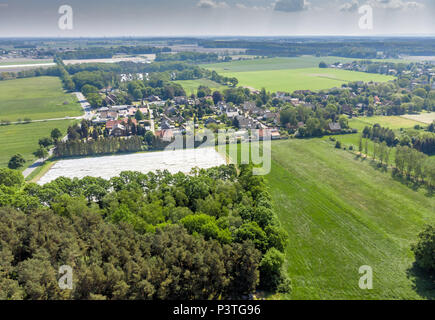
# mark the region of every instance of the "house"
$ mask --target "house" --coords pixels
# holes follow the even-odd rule
[[[148,99],[145,99],[151,102],[158,102],[162,101],[160,97],[153,95],[152,95],[146,98]]]
[[[341,131],[341,127],[339,123],[331,123],[333,122],[329,123],[329,130],[332,132],[339,132]]]
[[[171,126],[168,121],[164,120],[161,123],[160,128],[161,126],[161,130],[167,130],[171,129]]]
[[[176,96],[178,97],[174,97],[174,99],[173,99],[176,104],[180,105],[184,104],[188,104],[188,100],[187,97],[183,96]]]
[[[123,118],[125,119],[115,120],[110,120],[106,122],[106,128],[110,130],[112,130],[119,124],[120,124],[124,126],[128,125],[129,121],[131,121],[131,123],[137,126],[137,122],[136,119],[132,118],[126,119],[128,118]]]
[[[116,137],[124,136],[126,133],[125,126],[121,124],[116,124],[111,131],[111,133],[110,134]]]
[[[168,116],[175,115],[177,112],[177,108],[175,106],[171,106],[167,108],[164,113],[166,113],[164,114]]]
[[[351,106],[349,105],[343,105],[342,108],[343,113],[348,115],[352,115],[353,114],[353,110]]]
[[[217,124],[217,122],[214,118],[210,117],[206,119],[205,122],[204,122],[206,126],[210,124]]]
[[[232,107],[228,107],[226,110],[226,116],[231,119],[237,117],[239,114],[239,112],[237,108]]]
[[[169,129],[165,130],[156,131],[156,137],[160,138],[162,141],[167,142],[171,142],[174,138],[174,134],[173,130]]]

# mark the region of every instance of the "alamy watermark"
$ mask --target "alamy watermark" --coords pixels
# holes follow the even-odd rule
[[[360,29],[363,30],[373,30],[374,25],[373,8],[369,5],[367,4],[360,7],[359,8],[358,12],[361,16],[358,24]]]
[[[72,267],[67,265],[64,265],[60,267],[58,272],[61,276],[58,281],[59,288],[63,290],[72,290],[73,288],[73,271]]]
[[[359,280],[359,288],[363,290],[372,290],[373,288],[373,270],[371,266],[364,265],[359,268],[359,274],[363,274],[362,275]]]
[[[65,30],[63,31],[69,30],[73,30],[74,25],[73,20],[74,15],[72,7],[69,5],[63,5],[59,7],[58,12],[61,15],[58,21],[58,26],[60,30]]]
[[[277,130],[268,128],[236,131],[233,129],[221,129],[216,133],[206,128],[199,130],[195,129],[194,122],[191,121],[187,123],[184,131],[178,131],[174,133],[173,141],[164,150],[169,151],[200,148],[210,148],[210,155],[215,154],[215,147],[221,155],[227,155],[231,161],[240,164],[251,164],[254,166],[253,171],[253,175],[266,175],[270,173],[271,169],[271,148],[272,134]]]

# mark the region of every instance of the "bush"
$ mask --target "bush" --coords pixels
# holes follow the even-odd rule
[[[415,255],[417,265],[423,269],[435,275],[435,227],[428,225],[422,233],[419,234],[419,241],[412,248]]]
[[[340,149],[341,149],[342,146],[340,141],[336,141],[335,148]]]

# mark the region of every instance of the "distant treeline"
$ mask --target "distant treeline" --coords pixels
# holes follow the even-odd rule
[[[265,56],[293,56],[306,55],[329,56],[336,56],[365,59],[378,57],[378,53],[382,52],[384,56],[395,58],[401,55],[412,55],[431,56],[435,55],[435,39],[374,39],[364,40],[358,39],[345,41],[332,39],[326,40],[321,40],[313,38],[309,39],[289,39],[286,41],[262,40],[231,40],[225,41],[203,40],[199,42],[199,45],[209,48],[247,48],[247,54]]]
[[[132,136],[128,138],[108,137],[101,137],[95,140],[89,140],[85,141],[79,140],[69,140],[65,142],[57,142],[54,152],[55,157],[61,158],[62,157],[70,157],[87,156],[119,153],[134,152],[142,151],[144,147],[143,138],[138,136]]]
[[[169,52],[172,50],[169,48],[160,48],[145,46],[122,46],[118,47],[113,47],[109,48],[101,47],[92,48],[80,49],[73,51],[63,52],[57,55],[61,58],[65,60],[90,59],[98,59],[111,58],[117,54],[155,54],[163,52]]]
[[[180,53],[172,54],[165,54],[159,53],[156,57],[156,61],[183,61],[196,62],[196,63],[200,62],[207,63],[218,62],[219,60],[219,55],[215,53],[211,53],[189,52],[178,52]],[[228,56],[227,60],[231,60],[230,56],[229,58]]]

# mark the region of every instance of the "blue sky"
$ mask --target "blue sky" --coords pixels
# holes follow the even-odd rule
[[[202,36],[211,35],[215,36],[238,35],[256,36],[287,35],[365,35],[435,34],[435,0],[277,0],[273,1],[261,0],[60,0],[0,0],[0,37],[27,36],[194,36]],[[65,4],[71,5],[74,13],[74,29],[70,31],[63,31],[58,28],[58,7]],[[374,13],[374,30],[360,30],[358,26],[359,17],[358,8],[365,4],[371,5]]]

